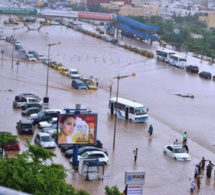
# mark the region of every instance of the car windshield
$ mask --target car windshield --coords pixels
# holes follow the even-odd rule
[[[42,136],[41,139],[42,142],[48,142],[54,140],[49,136]]]
[[[88,157],[88,153],[86,152],[82,154],[81,157],[83,158],[87,158]]]
[[[42,111],[38,113],[38,117],[41,118],[44,116],[45,112],[43,111]]]
[[[72,71],[72,74],[78,74],[78,71]]]
[[[147,109],[144,107],[138,107],[140,108],[135,108],[135,114],[138,115],[147,114]]]
[[[173,151],[175,153],[185,153],[185,150],[182,148],[174,148]]]

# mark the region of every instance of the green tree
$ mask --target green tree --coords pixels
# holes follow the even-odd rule
[[[105,186],[105,191],[107,195],[121,195],[122,194],[119,190],[117,186],[109,187],[110,186]]]
[[[82,190],[76,190],[73,186],[66,183],[67,170],[65,169],[63,165],[59,164],[54,164],[51,159],[56,155],[51,151],[47,150],[34,145],[31,145],[29,141],[27,141],[28,150],[22,153],[17,155],[13,158],[8,158],[0,159],[0,170],[1,168],[0,177],[0,185],[20,191],[30,193],[36,195],[71,195],[89,195],[88,193]]]

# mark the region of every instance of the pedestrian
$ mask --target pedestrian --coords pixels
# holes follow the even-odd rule
[[[200,188],[201,183],[200,178],[200,174],[197,178],[197,185],[198,191]]]
[[[183,148],[187,151],[185,152],[189,153],[189,149],[187,144],[185,143],[183,143]]]
[[[184,132],[183,137],[183,143],[186,143],[187,141],[187,132]]]
[[[151,136],[153,133],[153,126],[150,124],[148,131],[149,135]]]
[[[173,143],[173,145],[178,145],[178,139],[176,139]]]
[[[196,179],[198,175],[199,171],[198,173],[198,165],[196,165],[194,171],[194,178]]]
[[[203,171],[205,167],[205,162],[209,160],[205,160],[203,156],[202,159],[200,163],[201,163],[201,167]]]
[[[136,150],[133,151],[134,155],[134,161],[136,162],[137,159],[138,149],[137,147]]]
[[[198,165],[198,173],[200,176],[201,172],[201,161]]]
[[[196,191],[196,186],[194,180],[192,180],[191,183],[190,188],[190,192],[194,192],[195,189]]]
[[[207,168],[207,170],[206,174],[208,178],[211,178],[211,174],[214,164],[211,163],[211,161],[209,161],[209,165],[208,163],[206,170]]]

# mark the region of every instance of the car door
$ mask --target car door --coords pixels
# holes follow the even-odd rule
[[[173,148],[170,146],[168,146],[167,149],[167,154],[172,157],[173,157]]]

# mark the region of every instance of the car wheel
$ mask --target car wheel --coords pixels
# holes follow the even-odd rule
[[[174,157],[174,160],[177,161],[177,159],[178,158]]]
[[[166,155],[167,154],[166,151],[162,152]]]
[[[11,149],[13,148],[9,149],[9,151],[15,151],[15,149]]]

